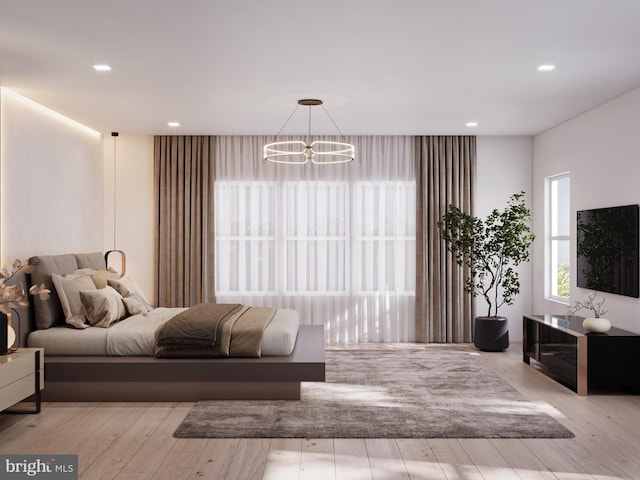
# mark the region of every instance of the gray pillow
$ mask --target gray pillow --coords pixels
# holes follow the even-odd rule
[[[95,327],[100,327],[107,328],[113,323],[121,319],[125,316],[125,307],[121,296],[116,290],[108,286],[101,289],[80,291],[79,294],[81,300],[82,308],[89,324]]]
[[[36,329],[46,329],[56,325],[65,324],[65,317],[56,291],[51,276],[53,272],[62,275],[71,272],[78,268],[75,256],[71,254],[65,255],[37,256],[29,258],[29,264],[34,268],[30,275],[30,285],[37,285],[44,284],[46,288],[51,291],[51,297],[47,300],[43,300],[37,295],[32,297],[34,309]]]

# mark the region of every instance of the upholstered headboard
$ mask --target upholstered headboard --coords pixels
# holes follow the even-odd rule
[[[98,270],[104,270],[106,266],[104,254],[100,252],[93,253],[34,256],[29,259],[29,264],[33,266],[33,270],[30,274],[30,285],[37,285],[44,284],[46,288],[51,289],[51,297],[45,301],[37,296],[31,296],[32,304],[32,313],[35,319],[31,326],[39,329],[43,329],[66,323],[59,299],[52,281],[52,273],[62,275],[71,273],[78,269],[85,268],[92,268]]]

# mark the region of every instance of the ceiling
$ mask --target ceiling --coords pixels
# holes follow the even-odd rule
[[[640,85],[640,0],[161,0],[0,0],[0,86],[6,87],[103,133],[117,131],[127,134],[276,134],[301,98],[320,98],[344,134],[437,134],[534,135]],[[313,133],[336,133],[322,110],[315,107],[312,114]],[[299,133],[307,130],[307,111],[298,111],[282,133]],[[93,70],[93,64],[110,64],[112,71],[100,73]],[[538,64],[557,64],[553,72],[537,72]],[[168,121],[179,121],[181,127],[169,128]],[[476,128],[465,127],[467,121],[479,122]]]

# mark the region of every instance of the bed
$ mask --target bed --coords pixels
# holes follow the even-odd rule
[[[295,311],[286,309],[275,309],[265,328],[259,355],[252,357],[200,358],[159,358],[155,356],[155,332],[187,309],[177,308],[156,308],[133,314],[110,324],[107,328],[81,325],[74,329],[68,322],[68,303],[64,293],[59,297],[54,281],[79,271],[104,271],[106,267],[103,253],[96,252],[84,254],[70,254],[32,257],[29,262],[32,267],[29,280],[32,285],[43,284],[53,292],[47,301],[32,295],[29,322],[22,322],[28,331],[21,334],[28,346],[44,348],[45,370],[45,386],[42,397],[46,401],[193,401],[205,399],[299,399],[301,381],[324,381],[324,331],[322,326],[301,325]]]
[[[132,315],[114,323],[107,328],[90,326],[84,329],[76,329],[61,325],[33,331],[28,340],[29,347],[44,348],[47,355],[62,356],[155,356],[155,331],[177,315],[185,312],[187,308],[166,308],[160,307],[143,314]],[[297,312],[289,309],[278,309],[264,331],[261,348],[260,356],[289,356],[294,349],[299,329],[299,322]]]

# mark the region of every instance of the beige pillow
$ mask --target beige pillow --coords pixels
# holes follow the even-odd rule
[[[128,314],[130,315],[147,314],[150,310],[149,305],[137,295],[131,295],[127,297],[122,297]]]
[[[59,298],[65,317],[66,323],[77,328],[87,328],[86,319],[83,310],[79,292],[82,290],[96,290],[95,284],[90,276],[69,274],[63,276],[53,273],[52,280]]]
[[[83,268],[74,271],[73,274],[80,275],[86,275],[91,277],[97,289],[101,289],[107,286],[109,279],[117,279],[121,277],[118,272],[107,270],[98,270],[91,268]]]
[[[121,296],[116,290],[108,286],[101,289],[81,291],[79,293],[84,313],[90,325],[97,327],[107,328],[113,323],[123,318],[126,314],[124,304]]]
[[[152,308],[143,291],[134,279],[134,278],[129,276],[123,279],[109,279],[107,284],[115,289],[125,298],[132,296],[137,296],[144,303],[148,313]]]

